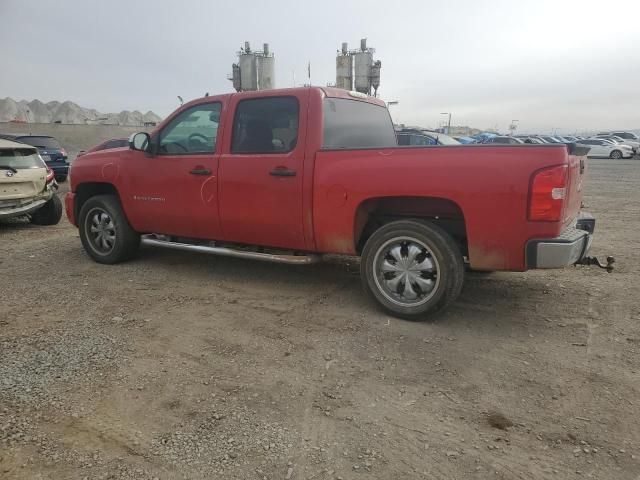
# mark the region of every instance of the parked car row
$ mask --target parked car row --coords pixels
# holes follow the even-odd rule
[[[593,137],[587,138],[581,136],[563,135],[517,135],[513,136],[496,134],[487,132],[470,137],[464,136],[453,137],[437,132],[427,130],[402,128],[396,132],[398,145],[407,146],[466,144],[509,144],[513,145],[522,144],[567,144],[574,143],[590,147],[587,156],[595,158],[602,157],[615,159],[630,158],[640,153],[640,141],[637,135],[631,132],[624,132],[600,133]]]
[[[438,145],[452,145],[465,143],[445,134],[429,130],[415,129],[406,129],[396,130],[396,136],[398,145],[403,146],[415,146]]]
[[[616,131],[618,132],[603,132],[591,137],[564,135],[520,135],[510,136],[485,132],[471,137],[455,137],[461,143],[506,144],[568,144],[573,143],[590,147],[587,157],[603,157],[615,159],[626,158],[631,158],[635,155],[640,153],[640,140],[636,134],[632,132]]]

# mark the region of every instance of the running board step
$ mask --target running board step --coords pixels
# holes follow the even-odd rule
[[[322,256],[317,254],[295,255],[285,255],[253,252],[241,250],[237,250],[225,247],[219,247],[203,245],[198,245],[171,241],[160,239],[153,235],[143,235],[141,239],[141,244],[152,246],[156,246],[173,249],[187,251],[212,254],[231,257],[245,258],[264,261],[289,264],[303,265],[316,263],[322,260]]]

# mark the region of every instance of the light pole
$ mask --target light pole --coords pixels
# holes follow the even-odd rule
[[[451,120],[451,112],[441,112],[441,115],[448,115],[447,131],[446,134],[448,135],[450,134]]]
[[[395,100],[397,101],[388,101],[386,104],[389,111],[390,117],[391,115],[390,109],[389,107],[398,105],[399,103],[399,101]],[[392,122],[393,124],[393,120],[392,118]]]
[[[509,128],[510,132],[510,136],[513,136],[514,133],[517,128],[517,126],[516,122],[519,122],[519,120],[515,119],[513,121],[512,119]]]

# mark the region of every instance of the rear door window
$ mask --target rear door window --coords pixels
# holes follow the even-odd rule
[[[324,119],[324,129],[323,148],[329,149],[350,148],[381,148],[398,146],[393,125],[388,111],[385,107],[362,101],[336,98],[325,98],[323,107]]]
[[[296,147],[298,138],[299,112],[298,100],[294,97],[267,97],[243,100],[238,103],[234,119],[231,154],[255,154],[286,153],[291,151]]]

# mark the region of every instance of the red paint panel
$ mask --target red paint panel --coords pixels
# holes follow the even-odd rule
[[[371,198],[412,196],[441,198],[452,201],[460,207],[465,219],[469,245],[469,254],[472,266],[479,268],[521,270],[525,268],[524,252],[527,239],[556,236],[561,231],[562,223],[539,223],[527,221],[527,205],[531,173],[545,166],[567,164],[567,149],[563,146],[552,148],[522,147],[463,146],[449,147],[400,148],[376,150],[320,151],[316,156],[314,203],[314,226],[318,251],[351,254],[355,253],[354,241],[337,249],[336,238],[353,238],[356,210],[361,203]],[[347,200],[343,206],[337,207],[326,200],[333,185],[338,183],[347,189]]]

